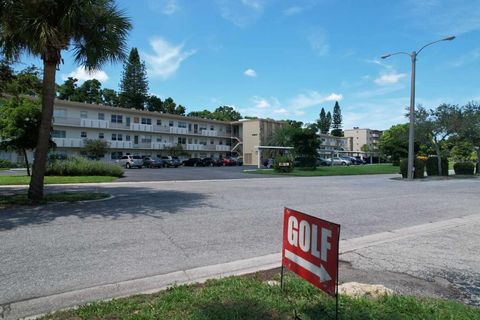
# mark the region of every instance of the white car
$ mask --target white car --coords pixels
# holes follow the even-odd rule
[[[334,157],[333,160],[333,165],[346,165],[348,166],[352,164],[352,162],[348,160],[338,157]],[[325,159],[326,161],[331,163],[332,162],[332,158],[327,158],[329,159]]]
[[[124,155],[126,156],[123,156],[116,162],[120,164],[120,165],[128,169],[135,167],[140,168],[142,168],[144,164],[142,157],[138,156],[128,155]]]

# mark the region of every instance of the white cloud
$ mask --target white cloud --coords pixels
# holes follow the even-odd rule
[[[328,95],[324,95],[316,91],[310,91],[305,94],[299,94],[289,102],[290,107],[297,109],[301,109],[313,106],[315,106],[328,101],[339,101],[343,99],[343,94],[332,93]]]
[[[293,113],[298,116],[302,116],[305,115],[305,112],[300,110],[297,110]]]
[[[100,82],[104,82],[108,80],[109,78],[107,74],[104,71],[100,70],[95,70],[89,71],[82,67],[79,67],[67,75],[62,75],[62,80],[67,80],[68,77],[72,77],[77,79],[80,81],[78,82],[83,82],[87,80],[96,79],[100,81]]]
[[[257,77],[257,74],[255,70],[250,68],[249,68],[244,71],[244,75],[250,77]]]
[[[178,0],[148,0],[148,5],[151,10],[161,13],[165,15],[171,15],[179,11],[181,8],[179,4]]]
[[[405,73],[401,73],[391,72],[392,73],[388,73],[382,74],[377,78],[373,81],[378,85],[389,85],[398,83],[400,79],[406,76],[406,74]]]
[[[287,114],[290,112],[286,109],[284,108],[281,108],[273,110],[273,113],[278,114]]]
[[[267,108],[271,106],[267,99],[258,97],[254,97],[253,100],[255,107],[261,109]]]
[[[216,0],[217,4],[221,14],[222,18],[231,22],[235,25],[239,27],[246,27],[250,25],[260,18],[262,15],[266,4],[266,0],[240,0],[242,1],[234,0]]]
[[[196,53],[195,49],[184,51],[184,44],[174,45],[162,38],[155,38],[150,40],[150,44],[155,54],[144,54],[148,69],[149,76],[158,76],[164,80],[172,76],[179,68],[182,62]]]
[[[329,53],[330,47],[328,43],[328,39],[327,34],[323,29],[317,29],[309,34],[307,37],[307,40],[310,45],[310,47],[314,50],[317,55],[322,56],[323,56]]]

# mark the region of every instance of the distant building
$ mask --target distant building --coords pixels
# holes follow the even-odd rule
[[[351,138],[345,137],[338,137],[327,134],[319,134],[321,141],[319,152],[321,156],[330,157],[332,152],[337,153],[335,152],[342,153],[348,151],[352,151]]]
[[[371,153],[377,153],[379,150],[379,140],[384,131],[379,130],[375,130],[366,128],[353,127],[355,128],[344,130],[344,137],[351,139],[351,151],[356,152],[362,152],[362,146],[367,145]]]

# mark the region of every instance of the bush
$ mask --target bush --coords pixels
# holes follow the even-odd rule
[[[0,159],[0,168],[16,168],[17,166],[16,164],[7,160]]]
[[[425,162],[423,159],[415,158],[414,165],[414,178],[424,178],[425,168]],[[408,160],[403,158],[400,162],[400,174],[401,172],[403,178],[407,178],[408,164]]]
[[[429,156],[426,162],[426,171],[428,176],[438,176],[438,157],[436,156]],[[442,176],[448,176],[448,160],[445,156],[441,158],[442,170]]]
[[[472,175],[474,174],[475,166],[472,162],[459,162],[454,164],[454,170],[456,175]]]
[[[51,162],[47,165],[46,175],[53,176],[109,176],[122,177],[124,172],[123,168],[117,165],[99,161],[89,160],[79,157],[73,157],[66,160],[58,160]]]
[[[279,156],[274,159],[273,167],[276,172],[283,172],[285,173],[292,172],[294,168],[294,164],[291,158],[287,156]]]
[[[314,157],[309,157],[303,156],[301,157],[296,157],[295,160],[295,165],[301,169],[304,170],[315,170],[316,168],[316,158]]]

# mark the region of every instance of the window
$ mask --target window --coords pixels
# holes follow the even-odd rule
[[[178,122],[178,127],[181,128],[186,128],[186,122]]]
[[[215,130],[214,129],[214,125],[211,125],[210,128],[211,131]]]
[[[58,117],[62,118],[66,117],[67,110],[65,109],[54,109],[53,117],[54,115],[54,117]]]
[[[141,136],[141,142],[144,143],[151,143],[152,141],[152,136],[148,135],[149,136]]]
[[[105,120],[105,114],[103,113],[98,113],[98,120]]]
[[[66,131],[62,130],[53,130],[52,133],[52,137],[55,138],[66,138]]]
[[[81,111],[80,114],[80,118],[87,118],[88,116],[88,112],[86,111]]]
[[[210,144],[214,145],[212,144],[214,144],[214,140],[210,140]]]
[[[169,122],[169,126],[172,127],[174,126],[174,121],[170,120]]]
[[[118,115],[112,114],[111,117],[111,122],[114,123],[123,123],[123,117],[122,115]]]
[[[112,152],[111,155],[111,159],[114,160],[122,158],[123,160],[123,152],[119,151],[114,151],[116,152]]]
[[[112,135],[112,139],[110,140],[115,141],[122,141],[123,139],[123,135],[121,134],[117,134],[113,133]]]
[[[204,145],[206,146],[207,144],[207,140],[201,140],[200,139],[199,144]]]
[[[98,135],[99,140],[100,139],[104,139],[104,133],[100,132]]]
[[[81,133],[81,138],[87,138],[87,132],[83,131]]]
[[[178,137],[178,144],[186,144],[186,138],[184,137]]]
[[[162,123],[162,120],[161,119],[157,119],[157,121],[156,122],[159,127]]]
[[[125,141],[131,141],[131,139],[130,135],[126,135],[125,137]]]
[[[188,143],[191,144],[192,144],[192,138],[188,138]]]
[[[219,145],[223,145],[223,140],[219,140]]]
[[[151,123],[151,118],[141,118],[141,122],[142,124],[151,125],[152,121]]]
[[[162,137],[157,137],[156,140],[158,142],[162,142]]]
[[[199,129],[200,131],[205,130],[207,130],[207,127],[204,125],[200,125]]]

